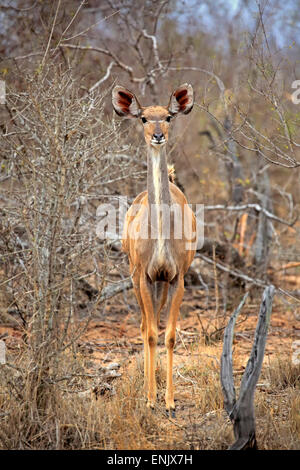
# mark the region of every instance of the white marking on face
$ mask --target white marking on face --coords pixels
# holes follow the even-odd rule
[[[152,146],[156,147],[163,146],[166,144],[166,140],[165,139],[160,141],[161,142],[157,142],[156,140],[151,139],[151,142],[150,142]]]

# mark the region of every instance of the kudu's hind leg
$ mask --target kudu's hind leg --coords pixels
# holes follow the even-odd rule
[[[156,282],[155,285],[154,297],[155,295],[154,302],[154,308],[156,315],[157,326],[159,327],[160,315],[161,312],[163,308],[166,303],[168,294],[168,290],[169,284],[166,282],[164,282],[160,281],[162,282]]]
[[[179,277],[170,284],[169,291],[168,308],[169,312],[165,336],[165,345],[167,349],[167,379],[165,399],[167,412],[171,412],[173,418],[175,415],[174,391],[173,382],[173,353],[176,337],[176,323],[179,315],[179,311],[183,296],[184,290],[184,281],[183,277]]]

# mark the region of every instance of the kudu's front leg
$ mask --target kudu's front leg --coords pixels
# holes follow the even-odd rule
[[[149,351],[147,335],[147,327],[146,316],[143,301],[141,296],[140,287],[140,273],[133,270],[132,278],[135,295],[141,310],[141,323],[140,325],[141,335],[143,339],[144,347],[144,390],[146,394],[148,390],[148,379],[149,371],[148,373],[149,363]]]
[[[145,350],[144,354],[149,353],[145,357],[145,375],[147,374],[146,380],[148,389],[148,393],[147,395],[148,399],[147,406],[153,408],[155,404],[157,391],[155,374],[156,364],[156,351],[158,339],[158,329],[156,316],[154,308],[153,294],[154,286],[143,274],[140,279],[140,292],[143,304],[145,317],[143,317],[142,324],[144,321],[144,346]],[[146,365],[146,358],[148,363]]]
[[[174,389],[173,384],[173,353],[176,337],[176,325],[184,292],[184,281],[183,277],[177,277],[170,285],[169,289],[168,314],[169,314],[165,336],[165,345],[167,349],[167,381],[165,398],[166,404],[166,409],[167,413],[171,412],[171,416],[175,417]]]

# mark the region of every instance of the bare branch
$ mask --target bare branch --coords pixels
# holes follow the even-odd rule
[[[235,270],[231,269],[226,266],[216,262],[215,264],[217,268],[236,277],[244,280],[247,282],[251,283],[260,287],[269,287],[269,284],[268,284],[260,279],[255,279],[237,270]],[[297,302],[300,303],[300,299],[296,297],[291,293],[281,288],[276,288],[276,291],[281,294],[291,298]],[[199,257],[209,264],[213,265],[215,263],[211,259],[202,254],[198,251],[195,257]]]
[[[215,79],[221,94],[221,99],[224,100],[225,86],[222,80],[214,73],[205,69],[197,67],[184,67],[179,66],[177,67],[169,67],[167,71],[177,71],[175,72],[182,71],[190,71],[201,72],[206,74],[209,75]]]
[[[102,22],[105,21],[120,12],[120,10],[118,10],[111,13],[111,14],[101,19],[84,30],[68,38],[64,39],[64,40],[69,41],[67,40],[72,40],[78,37],[83,35]]]
[[[54,29],[56,23],[57,17],[61,2],[61,0],[58,0],[57,7],[56,9],[54,18],[51,30],[48,41],[44,56],[43,57],[41,65],[41,67],[43,67],[45,63],[46,58],[50,45]]]
[[[265,216],[273,220],[281,223],[290,227],[294,225],[297,220],[297,218],[290,222],[280,218],[267,210],[258,204],[256,203],[251,203],[249,204],[245,204],[237,206],[216,205],[210,206],[205,206],[205,210],[211,211],[216,210],[238,211],[243,211],[247,209],[253,209],[258,212],[262,212]]]
[[[163,71],[163,67],[160,60],[158,51],[157,40],[155,35],[152,35],[148,34],[146,30],[142,30],[142,33],[145,38],[150,39],[151,39],[152,43],[153,53],[155,60],[156,65],[159,71],[161,72]]]
[[[115,285],[111,285],[104,288],[103,288],[100,299],[100,303],[124,291],[132,288],[132,281],[131,279],[127,279],[127,280],[120,282]]]
[[[21,12],[23,13],[33,9],[36,5],[38,2],[39,1],[35,1],[32,6],[25,8],[18,8],[11,5],[0,5],[0,10],[11,10],[17,12]]]
[[[116,63],[115,61],[111,61],[104,76],[98,81],[89,89],[89,93],[93,92],[94,90],[109,78],[112,68]]]
[[[100,53],[106,55],[110,57],[114,60],[115,64],[117,65],[128,73],[132,82],[140,82],[144,81],[145,78],[138,78],[134,76],[133,69],[132,67],[127,65],[120,60],[115,54],[107,49],[89,46],[83,46],[71,44],[60,44],[60,47],[79,50],[87,50]]]

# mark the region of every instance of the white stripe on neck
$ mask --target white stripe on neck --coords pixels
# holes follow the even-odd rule
[[[164,246],[164,240],[162,232],[162,213],[160,205],[162,202],[160,198],[162,193],[161,188],[162,183],[161,180],[161,161],[162,156],[160,154],[160,150],[153,147],[151,147],[152,171],[152,177],[154,192],[154,199],[156,206],[155,213],[157,218],[156,222],[156,226],[158,230],[157,236],[158,248],[158,253],[159,257],[163,258]]]

